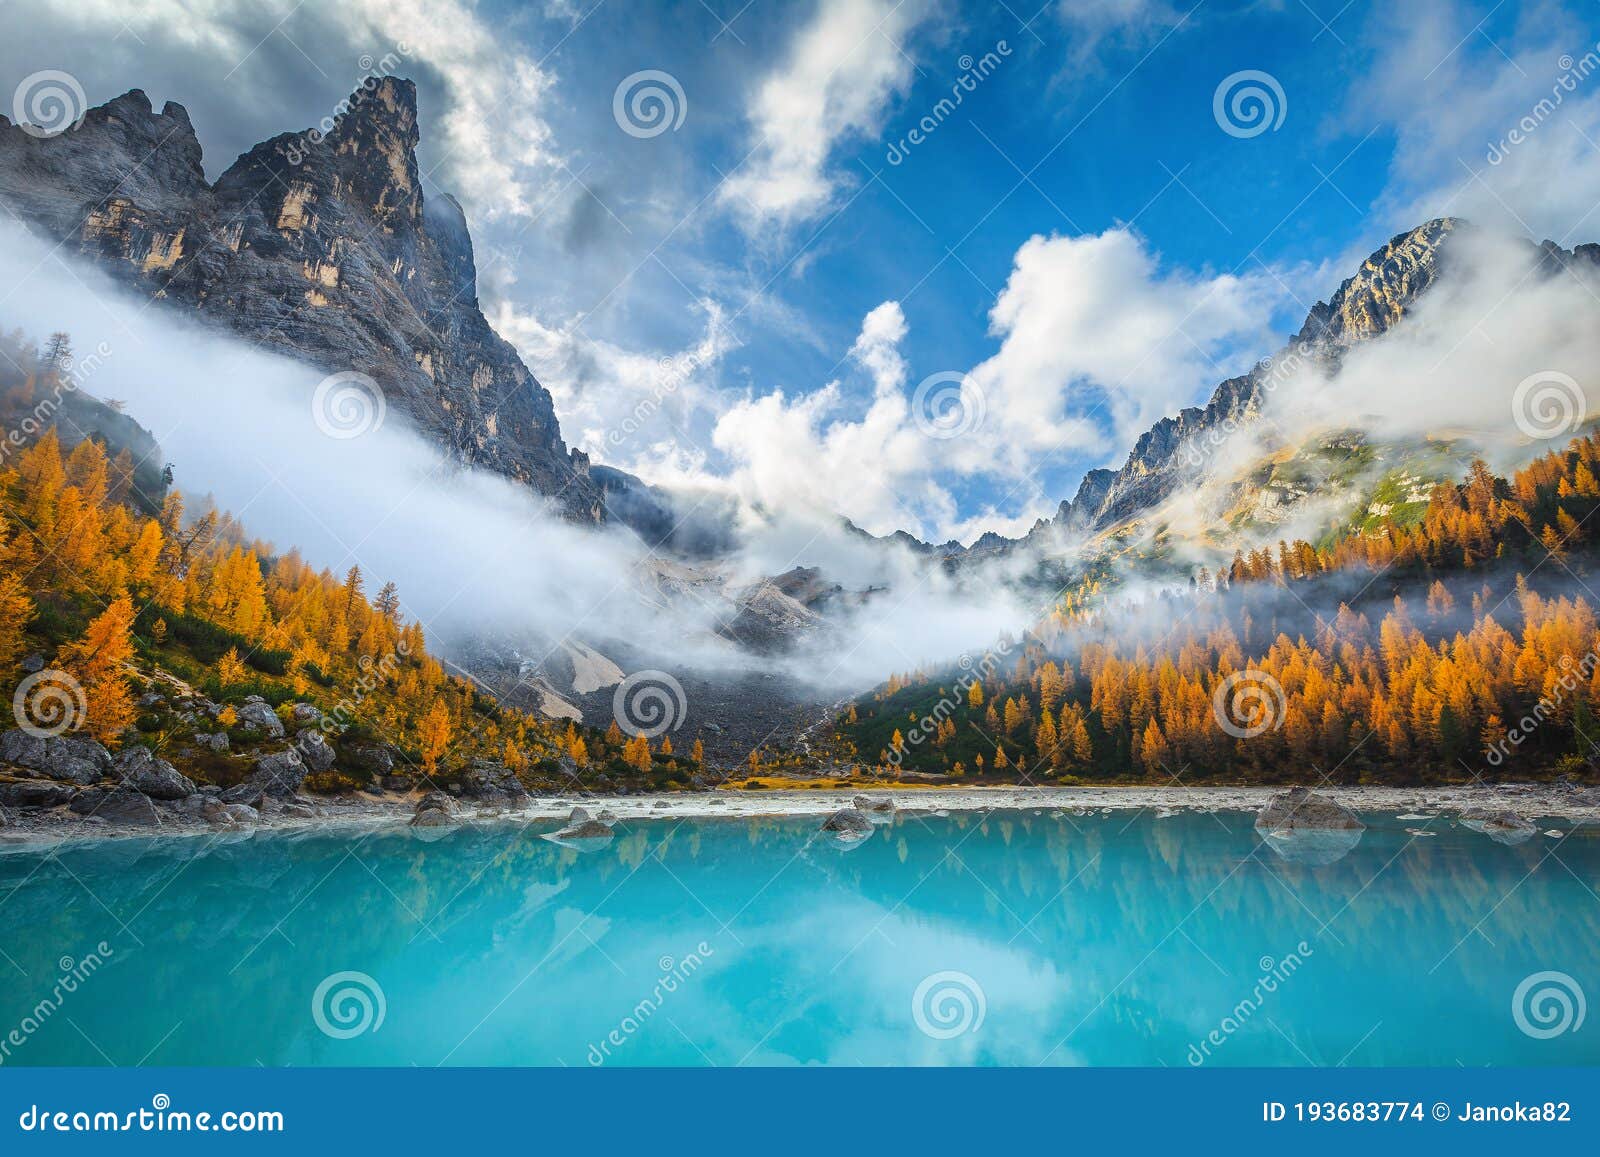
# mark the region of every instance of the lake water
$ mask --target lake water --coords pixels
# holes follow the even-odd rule
[[[852,850],[818,839],[817,820],[662,820],[622,827],[609,847],[583,853],[539,838],[553,823],[461,827],[431,841],[397,830],[101,842],[0,855],[0,1061],[28,1065],[550,1065],[637,1064],[1540,1065],[1600,1063],[1600,1024],[1578,1024],[1579,1002],[1600,993],[1600,830],[1545,824],[1571,834],[1507,847],[1448,821],[1373,817],[1356,846],[1273,849],[1244,814],[990,814],[898,817]]]

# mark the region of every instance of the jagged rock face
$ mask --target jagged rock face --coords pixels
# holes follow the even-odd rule
[[[587,456],[566,448],[548,394],[483,317],[477,301],[472,246],[460,206],[448,195],[425,199],[414,153],[419,135],[414,85],[387,76],[356,92],[347,113],[321,142],[286,134],[253,147],[209,186],[202,171],[200,146],[185,109],[170,101],[158,115],[138,89],[88,112],[79,127],[50,138],[35,138],[0,117],[0,202],[40,232],[102,263],[133,286],[226,325],[248,340],[298,357],[327,372],[358,371],[373,376],[392,405],[459,459],[500,472],[556,498],[569,516],[593,522],[604,517],[599,487],[589,478]]]
[[[1461,220],[1437,219],[1398,236],[1367,258],[1359,272],[1344,282],[1330,300],[1314,306],[1300,332],[1275,358],[1220,384],[1205,408],[1191,407],[1158,421],[1138,439],[1125,465],[1118,472],[1096,471],[1085,477],[1077,497],[1063,505],[1057,517],[1043,529],[1078,533],[1113,528],[1165,502],[1194,471],[1190,444],[1221,437],[1257,417],[1269,391],[1273,366],[1291,359],[1333,370],[1350,346],[1382,335],[1402,319],[1419,296],[1438,280],[1450,238],[1464,228]]]

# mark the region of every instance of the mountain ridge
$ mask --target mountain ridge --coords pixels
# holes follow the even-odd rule
[[[139,88],[87,111],[77,127],[43,139],[0,116],[0,201],[38,232],[111,270],[122,282],[221,323],[237,335],[330,372],[352,371],[372,376],[385,396],[453,457],[524,482],[579,522],[602,522],[608,516],[601,488],[590,476],[588,456],[563,441],[550,395],[480,312],[472,241],[460,206],[448,193],[425,198],[414,152],[419,139],[415,88],[411,81],[386,76],[359,87],[327,134],[280,134],[243,152],[213,183],[205,179],[199,141],[185,107],[169,100],[158,114]]]

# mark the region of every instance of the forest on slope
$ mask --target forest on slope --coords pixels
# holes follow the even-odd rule
[[[1436,486],[1420,516],[1393,517],[1319,547],[1300,540],[1240,553],[1214,573],[1198,567],[1187,590],[1167,590],[1140,602],[1109,602],[1082,588],[1063,595],[1032,631],[942,670],[900,674],[852,705],[838,722],[837,736],[883,773],[1035,783],[1108,781],[1185,782],[1199,780],[1405,783],[1589,774],[1600,764],[1600,599],[1589,588],[1595,541],[1588,521],[1600,504],[1600,434],[1589,434],[1503,478],[1476,460],[1462,482]]]

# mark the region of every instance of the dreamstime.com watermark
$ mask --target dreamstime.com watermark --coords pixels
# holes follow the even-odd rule
[[[1292,348],[1279,357],[1262,359],[1255,368],[1258,400],[1257,411],[1264,406],[1265,399],[1269,398],[1304,365],[1305,358],[1300,348]],[[1183,448],[1184,464],[1191,469],[1198,468],[1242,427],[1240,416],[1231,414],[1222,421],[1206,428],[1203,436],[1187,438]]]
[[[97,972],[114,953],[114,949],[106,941],[101,941],[88,953],[78,960],[65,955],[57,963],[59,974],[51,989],[0,1041],[0,1066],[11,1059],[14,1051],[25,1046],[30,1038],[49,1022],[69,998]]]
[[[967,973],[950,970],[934,973],[924,978],[913,992],[911,1003],[913,1021],[921,1032],[932,1039],[946,1040],[980,1031],[987,1012],[986,994],[978,981]]]
[[[996,41],[994,48],[976,59],[968,53],[957,59],[961,73],[950,86],[950,95],[937,101],[901,139],[890,143],[885,158],[889,165],[897,166],[906,160],[913,149],[926,141],[962,104],[966,96],[976,91],[980,84],[988,78],[1013,51],[1005,39]]]
[[[1263,956],[1258,963],[1261,974],[1249,994],[1242,999],[1197,1043],[1191,1043],[1185,1058],[1193,1068],[1202,1065],[1235,1034],[1247,1024],[1273,994],[1293,976],[1315,952],[1308,942],[1302,940],[1287,955],[1275,961],[1271,956]]]
[[[1557,664],[1562,671],[1552,689],[1538,701],[1532,709],[1517,720],[1507,730],[1506,735],[1489,746],[1484,754],[1489,766],[1499,768],[1507,758],[1552,717],[1575,691],[1589,683],[1600,663],[1600,655],[1591,651],[1575,662],[1571,655],[1562,655]]]
[[[170,1096],[159,1092],[152,1098],[150,1107],[121,1112],[102,1110],[57,1110],[33,1104],[19,1115],[18,1126],[24,1133],[117,1133],[260,1132],[283,1133],[286,1127],[283,1112],[271,1110],[225,1110],[220,1112],[172,1110]]]
[[[114,352],[109,343],[101,341],[90,354],[81,357],[67,355],[57,364],[54,384],[49,395],[38,401],[30,412],[0,439],[0,467],[14,454],[29,445],[38,434],[51,426],[67,395],[79,392]]]
[[[933,707],[902,734],[903,745],[885,750],[882,762],[894,768],[900,767],[909,748],[918,746],[929,739],[936,738],[941,727],[967,701],[972,687],[995,673],[1003,659],[1010,655],[1015,646],[1002,639],[976,661],[966,654],[960,656],[958,664],[964,673],[954,683],[955,690],[942,696]]]
[[[394,648],[378,660],[365,655],[358,660],[359,674],[345,695],[331,710],[324,714],[318,725],[324,735],[331,738],[343,734],[356,720],[358,708],[367,697],[387,680],[392,680],[402,659],[410,655],[410,644],[402,638]]]
[[[1222,731],[1237,739],[1250,739],[1283,726],[1287,706],[1285,692],[1277,679],[1267,672],[1252,667],[1232,673],[1218,684],[1213,694],[1213,714]]]
[[[714,950],[706,941],[700,941],[693,950],[680,959],[664,956],[657,962],[660,974],[651,992],[638,1002],[598,1044],[590,1043],[586,1056],[589,1065],[597,1067],[611,1059],[613,1050],[622,1048],[662,1008],[668,997],[675,993],[703,967],[707,959],[714,955]]]
[[[292,166],[300,166],[313,148],[320,145],[340,127],[347,117],[373,97],[383,80],[392,75],[410,54],[411,50],[406,41],[396,43],[395,49],[376,61],[370,54],[359,57],[357,63],[364,75],[357,81],[351,95],[337,103],[330,114],[322,119],[318,125],[278,146],[278,150]]]
[[[1556,111],[1563,103],[1566,96],[1576,92],[1582,83],[1600,69],[1600,41],[1576,61],[1571,55],[1562,55],[1556,63],[1562,71],[1553,84],[1549,96],[1541,98],[1499,141],[1488,143],[1485,159],[1492,166],[1497,166],[1507,159],[1512,150],[1527,141]]]
[[[1512,996],[1511,1007],[1514,1022],[1521,1032],[1533,1039],[1549,1039],[1580,1030],[1586,1017],[1586,995],[1577,980],[1567,973],[1556,971],[1541,971],[1525,977],[1518,985]]]
[[[711,359],[695,352],[662,358],[658,363],[650,394],[640,400],[618,426],[607,433],[606,440],[611,446],[619,446],[639,430],[658,412],[665,401],[674,394],[702,367],[709,364]]]
[[[618,684],[613,696],[613,715],[620,729],[631,737],[651,739],[682,726],[687,716],[687,697],[681,684],[674,676],[662,670],[648,669],[632,673]]]

